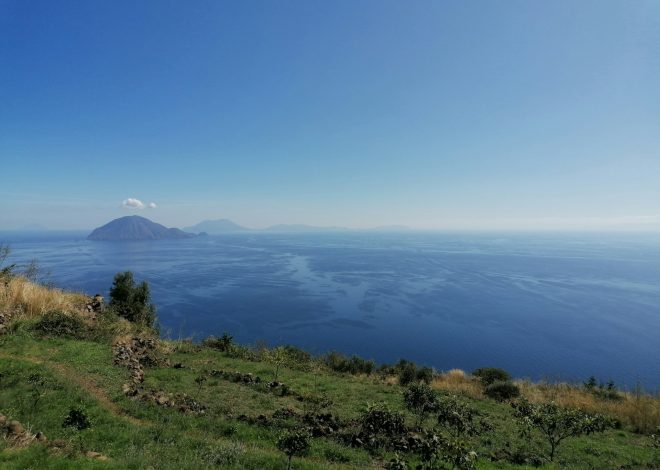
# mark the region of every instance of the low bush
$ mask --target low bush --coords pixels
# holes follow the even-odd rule
[[[437,393],[424,383],[414,383],[409,386],[404,393],[404,404],[406,408],[417,417],[416,426],[421,427],[429,413],[436,411],[438,406]]]
[[[520,390],[518,386],[513,383],[509,381],[497,381],[487,386],[484,390],[484,394],[488,397],[494,399],[498,401],[504,401],[516,398],[520,395]]]
[[[447,395],[439,398],[436,409],[438,424],[440,428],[444,429],[455,438],[478,435],[484,432],[492,429],[492,425],[475,409],[468,405],[456,395]]]
[[[348,357],[338,352],[331,352],[323,357],[323,363],[331,369],[338,372],[347,373],[355,375],[360,374],[365,374],[370,375],[375,370],[375,362],[372,360],[366,360],[357,356]]]
[[[433,369],[428,367],[419,367],[413,362],[403,359],[402,359],[393,367],[393,371],[398,375],[399,385],[406,386],[414,382],[422,382],[429,384],[432,382],[434,374]]]
[[[377,405],[372,403],[363,411],[358,419],[360,430],[359,434],[355,440],[355,444],[363,446],[371,450],[386,448],[391,448],[396,441],[407,431],[404,418],[402,414],[391,410],[384,404]]]
[[[623,396],[619,392],[613,380],[611,380],[606,383],[601,382],[599,383],[593,375],[583,384],[584,389],[599,398],[607,400],[622,400]]]
[[[496,382],[508,382],[511,378],[510,374],[506,371],[500,368],[490,367],[485,368],[479,368],[473,371],[472,374],[480,379],[483,385],[486,387]]]
[[[33,327],[34,331],[43,336],[60,337],[64,337],[76,339],[85,339],[90,338],[91,330],[85,322],[77,315],[70,315],[58,310],[54,310],[47,313],[40,317]]]
[[[292,457],[297,456],[303,456],[308,454],[311,443],[311,436],[305,431],[295,430],[287,432],[280,436],[277,442],[277,448],[287,455],[288,459],[288,470],[290,470]]]
[[[233,340],[233,336],[226,332],[224,332],[220,338],[214,336],[210,336],[202,341],[202,346],[218,350],[224,352],[229,351],[234,344]]]

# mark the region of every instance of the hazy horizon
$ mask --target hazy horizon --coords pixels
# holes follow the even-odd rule
[[[0,100],[0,231],[39,223],[51,229],[88,229],[123,215],[140,214],[167,226],[185,227],[207,219],[226,218],[255,229],[283,223],[361,228],[394,225],[430,230],[660,231],[660,2],[582,1],[481,3],[451,2],[280,2],[252,4],[229,2],[164,3],[159,1],[94,3],[0,0]]]

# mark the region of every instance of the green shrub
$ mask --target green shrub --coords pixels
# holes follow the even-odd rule
[[[403,359],[401,359],[392,369],[397,373],[400,385],[406,386],[414,382],[423,382],[429,385],[433,379],[433,369],[426,367],[419,367],[413,362]]]
[[[437,410],[438,404],[436,392],[430,388],[426,383],[414,383],[409,386],[404,393],[404,403],[406,408],[417,417],[417,427],[422,426],[428,414],[436,410]]]
[[[80,431],[87,429],[91,427],[91,422],[84,410],[77,408],[70,408],[68,415],[65,418],[62,424],[62,428],[71,428]]]
[[[473,371],[471,374],[479,378],[484,386],[488,386],[496,382],[508,382],[511,378],[510,374],[501,368],[487,367],[485,368],[479,368]]]
[[[405,424],[404,416],[398,412],[392,411],[384,404],[370,404],[361,414],[358,420],[360,427],[359,435],[357,436],[356,443],[364,446],[371,450],[382,448],[388,448],[407,431]]]
[[[432,469],[449,468],[463,470],[472,470],[476,469],[477,454],[465,440],[457,438],[444,436],[429,432],[423,438],[419,450],[422,465],[416,467],[419,469]]]
[[[224,332],[220,338],[214,336],[210,336],[202,341],[202,346],[207,347],[212,349],[216,349],[220,351],[225,352],[229,351],[234,344],[233,340],[233,336],[226,332]]]
[[[323,359],[324,364],[331,369],[338,372],[347,373],[355,375],[360,374],[365,374],[370,375],[375,370],[375,362],[372,360],[367,360],[355,355],[349,358],[340,353],[333,351],[324,356]]]
[[[602,382],[598,383],[595,377],[591,376],[583,385],[584,389],[599,398],[609,400],[622,400],[623,396],[619,392],[615,383],[611,380],[606,383]]]
[[[213,467],[223,467],[236,465],[240,459],[246,452],[246,447],[243,443],[237,442],[230,442],[228,443],[216,444],[209,447],[200,449],[199,454],[199,458],[204,462]]]
[[[520,395],[520,390],[518,386],[513,383],[509,381],[497,381],[487,386],[484,390],[484,394],[488,397],[494,399],[498,401],[504,401],[516,398]]]
[[[117,273],[114,278],[113,285],[110,290],[110,301],[109,305],[118,315],[132,322],[149,327],[154,327],[156,319],[156,308],[151,302],[150,289],[148,283],[144,281],[139,284],[135,284],[132,272],[128,271],[121,273]]]
[[[554,460],[556,449],[563,440],[570,437],[576,437],[604,431],[613,426],[613,421],[600,414],[590,414],[578,409],[569,409],[563,408],[554,403],[532,404],[523,399],[512,404],[516,416],[526,428],[534,428],[539,430],[550,446],[550,461]]]
[[[288,469],[290,470],[291,466],[291,461],[293,456],[302,456],[308,453],[311,443],[311,436],[306,431],[300,430],[292,430],[281,435],[277,442],[277,448],[287,455],[288,459]]]
[[[90,335],[90,329],[78,315],[70,315],[58,310],[54,310],[42,315],[34,325],[32,329],[42,336],[60,337],[64,337],[76,339],[87,339]]]
[[[490,430],[492,427],[485,419],[481,418],[477,410],[469,406],[461,400],[455,395],[447,395],[439,398],[436,410],[438,414],[438,423],[440,427],[447,429],[452,436],[456,438],[463,436],[470,436],[477,435],[484,431]]]
[[[304,366],[312,362],[313,358],[311,354],[304,350],[295,346],[291,345],[285,345],[284,347],[285,353],[287,357],[287,364],[291,367]]]

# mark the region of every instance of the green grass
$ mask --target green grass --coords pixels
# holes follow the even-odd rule
[[[0,411],[10,419],[16,419],[34,431],[41,431],[50,439],[64,439],[68,444],[64,450],[55,451],[37,443],[22,447],[11,447],[8,441],[0,438],[0,468],[115,468],[142,469],[219,468],[286,469],[286,458],[274,445],[284,429],[301,426],[295,419],[282,420],[271,426],[263,426],[239,419],[241,414],[254,419],[261,415],[270,416],[279,409],[290,408],[302,414],[312,406],[298,396],[323,394],[333,400],[329,410],[345,422],[354,421],[368,403],[381,402],[403,413],[402,387],[387,384],[375,377],[343,376],[323,369],[308,371],[280,368],[279,379],[293,390],[294,396],[278,396],[263,389],[211,377],[199,388],[194,378],[213,369],[254,374],[269,382],[274,377],[272,364],[235,359],[215,350],[187,346],[169,354],[170,363],[182,362],[184,369],[165,366],[145,369],[145,388],[189,395],[206,406],[205,414],[188,414],[124,396],[121,385],[130,379],[128,369],[113,364],[110,344],[78,340],[37,338],[26,328],[18,328],[15,333],[0,338]],[[650,437],[616,429],[601,434],[566,440],[558,450],[556,462],[544,464],[542,468],[633,468],[648,469],[660,466],[658,451],[650,446]],[[529,455],[543,456],[548,449],[537,434],[530,441],[520,438],[519,428],[508,405],[492,401],[464,397],[493,423],[494,430],[471,440],[479,456],[478,469],[527,468],[504,460],[492,461],[507,450],[521,449]],[[393,454],[389,452],[372,454],[363,449],[350,447],[331,437],[313,438],[309,456],[294,459],[294,469],[380,468]],[[92,427],[77,434],[62,427],[62,422],[71,407],[82,407],[92,420]],[[36,373],[45,379],[42,397],[34,408],[33,389],[27,378]],[[80,447],[109,456],[109,461],[103,462],[83,457]],[[406,458],[414,466],[418,457],[410,453]],[[414,418],[406,413],[408,424],[412,425]],[[435,424],[429,418],[425,427]]]

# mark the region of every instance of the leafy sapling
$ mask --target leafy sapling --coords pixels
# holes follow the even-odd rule
[[[568,438],[581,436],[603,431],[614,426],[614,421],[600,414],[590,414],[578,409],[569,409],[561,407],[554,403],[533,404],[524,399],[512,404],[516,415],[524,426],[539,430],[550,446],[549,460],[554,461],[556,450],[562,441]]]
[[[295,430],[284,433],[277,441],[277,448],[283,452],[288,458],[288,464],[287,469],[291,470],[291,461],[294,456],[304,456],[309,452],[311,437],[307,431],[301,430]]]
[[[91,427],[92,424],[89,418],[83,409],[79,408],[70,408],[68,415],[65,418],[62,424],[63,428],[72,430],[77,434],[78,438],[79,447],[82,452],[83,449],[81,432]]]
[[[430,388],[425,382],[420,382],[411,384],[404,393],[404,404],[407,409],[417,417],[416,426],[421,428],[429,413],[436,411],[438,407],[438,402],[436,392]]]

